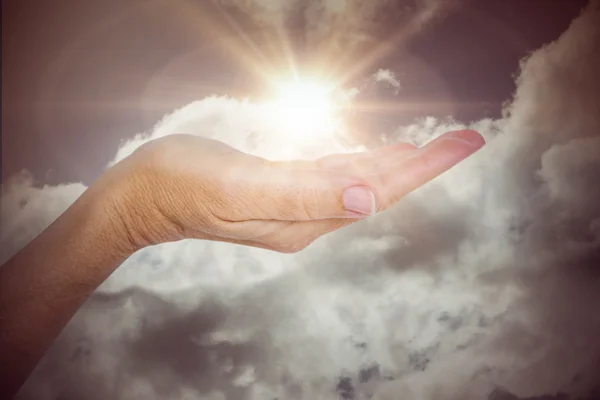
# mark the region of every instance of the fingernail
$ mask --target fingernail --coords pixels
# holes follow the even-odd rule
[[[343,196],[343,205],[346,210],[366,215],[371,215],[375,214],[377,208],[374,194],[368,187],[362,186],[354,186],[344,190]]]
[[[453,139],[458,140],[467,144],[474,148],[478,148],[482,147],[486,143],[484,138],[477,132],[473,130],[460,130],[449,133],[447,137],[449,139]]]

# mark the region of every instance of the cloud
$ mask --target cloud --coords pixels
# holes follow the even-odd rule
[[[562,392],[582,397],[597,389],[600,367],[600,289],[600,119],[596,110],[600,100],[600,25],[600,6],[593,2],[560,38],[523,60],[514,97],[501,120],[482,120],[469,125],[483,133],[489,143],[481,152],[411,195],[391,210],[320,239],[302,253],[287,255],[221,243],[187,241],[152,247],[132,255],[90,299],[70,323],[26,385],[21,398],[245,399],[301,398],[306,399],[398,399],[504,399],[525,398]],[[291,144],[271,126],[268,111],[253,102],[213,97],[197,101],[164,118],[151,132],[124,143],[115,158],[117,162],[146,140],[180,131],[217,138],[245,151],[264,156],[316,157],[325,151],[312,141]],[[80,184],[35,188],[29,178],[11,183],[2,198],[2,245],[15,252],[63,211],[84,189]],[[466,126],[459,122],[425,118],[388,134],[387,141],[409,140],[420,145],[447,130]],[[326,139],[331,151],[351,149],[333,135]]]
[[[81,184],[70,184],[54,186],[34,187],[34,179],[26,170],[10,179],[2,189],[2,205],[0,219],[0,242],[3,250],[0,256],[0,265],[7,261],[10,256],[24,246],[36,236],[51,223],[72,204],[74,200],[85,191],[86,187]]]
[[[393,71],[386,69],[379,69],[373,76],[375,82],[381,82],[385,83],[394,88],[394,89],[397,94],[401,86]]]

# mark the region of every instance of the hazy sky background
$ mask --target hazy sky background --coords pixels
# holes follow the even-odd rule
[[[283,54],[270,38],[279,26],[291,30],[289,46],[305,68],[320,66],[348,76],[345,85],[360,87],[359,99],[376,102],[388,112],[354,117],[348,135],[372,144],[405,140],[420,144],[453,129],[476,128],[488,141],[474,156],[408,196],[390,210],[319,239],[302,252],[292,255],[216,242],[190,240],[147,248],[131,256],[90,298],[64,330],[24,387],[20,400],[109,399],[271,400],[275,399],[434,400],[598,399],[600,392],[600,117],[600,2],[592,2],[580,16],[581,3],[573,1],[463,1],[409,0],[400,2],[327,0],[219,0],[228,7],[217,12],[208,2],[130,2],[73,2],[10,3],[15,19],[3,26],[3,52],[16,55],[3,66],[3,151],[14,172],[24,166],[50,185],[42,187],[25,175],[3,187],[0,227],[0,263],[27,243],[65,210],[109,161],[120,160],[147,140],[178,132],[219,139],[243,151],[262,156],[313,156],[351,148],[328,131],[293,139],[272,126],[273,115],[254,98],[265,90],[259,74],[285,64]],[[392,69],[401,84],[399,90],[371,77],[380,68]],[[222,35],[228,14],[253,40]],[[394,38],[390,53],[369,64],[368,52]],[[26,9],[36,16],[28,22]]]
[[[209,94],[246,96],[260,93],[264,84],[235,53],[223,45],[221,37],[229,35],[234,42],[245,47],[241,37],[212,1],[116,0],[9,0],[3,2],[2,23],[2,179],[24,168],[31,170],[40,182],[82,181],[88,183],[99,175],[121,141],[136,133],[148,130],[166,113]],[[513,77],[518,70],[518,60],[541,45],[557,38],[587,1],[494,0],[469,2],[448,12],[413,35],[402,35],[407,21],[392,13],[377,15],[377,28],[370,31],[375,43],[390,41],[396,31],[401,38],[387,55],[362,68],[353,78],[358,82],[380,67],[393,69],[402,83],[402,90],[396,98],[380,91],[371,94],[376,100],[388,102],[386,111],[360,113],[354,127],[366,135],[407,123],[422,115],[451,116],[464,121],[499,115],[501,103],[509,99],[515,87]],[[287,34],[301,63],[306,56],[315,56],[313,43],[306,42],[306,27],[294,20],[287,22]],[[228,8],[230,18],[269,56],[262,32],[248,15]],[[364,55],[359,52],[351,56],[347,65],[355,64]],[[397,4],[416,3],[412,0]]]

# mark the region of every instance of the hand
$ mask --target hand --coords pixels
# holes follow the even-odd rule
[[[466,130],[446,133],[420,149],[404,142],[363,153],[328,156],[315,161],[274,162],[240,152],[220,142],[190,135],[173,135],[149,142],[109,170],[97,183],[105,193],[110,193],[119,228],[126,236],[131,252],[149,245],[189,238],[224,241],[286,252],[298,252],[320,236],[372,214],[385,210],[407,194],[450,168],[483,146],[485,142],[477,132]]]
[[[389,207],[406,194],[440,174],[477,150],[484,144],[483,138],[474,131],[449,132],[420,149],[408,144],[399,144],[360,154],[329,156],[316,161],[273,162],[242,153],[220,142],[192,136],[176,135],[149,142],[109,170],[96,182],[62,215],[0,268],[0,364],[12,366],[0,381],[0,397],[8,398],[16,392],[54,339],[85,300],[131,253],[145,246],[187,238],[197,238],[224,241],[288,252],[301,250],[319,236]]]

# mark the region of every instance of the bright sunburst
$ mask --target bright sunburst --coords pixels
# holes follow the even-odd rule
[[[281,82],[276,85],[275,99],[270,103],[274,119],[288,134],[299,135],[305,138],[334,132],[338,126],[337,110],[339,105],[335,98],[335,87],[315,80],[293,79],[293,80]]]

